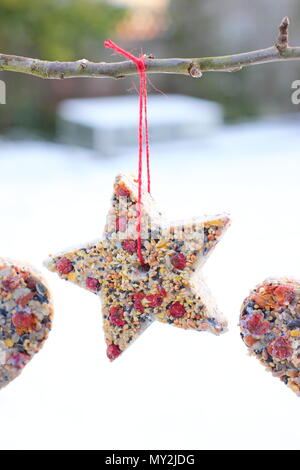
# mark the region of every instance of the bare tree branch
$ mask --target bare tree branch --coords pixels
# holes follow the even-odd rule
[[[300,60],[300,47],[291,47],[288,43],[288,36],[289,20],[286,16],[282,21],[279,28],[280,33],[275,45],[269,48],[238,54],[216,57],[194,58],[180,58],[156,59],[151,56],[145,56],[145,61],[148,73],[160,73],[179,74],[191,76],[196,78],[201,77],[203,72],[216,71],[225,71],[230,72],[237,71],[244,67],[252,65],[274,62],[294,60]],[[97,63],[83,59],[73,62],[54,62],[19,56],[0,54],[0,71],[3,70],[28,74],[46,79],[57,79],[83,77],[92,77],[101,78],[105,77],[114,78],[123,78],[129,75],[134,75],[138,73],[135,64],[129,61],[125,61],[114,63],[101,62]]]

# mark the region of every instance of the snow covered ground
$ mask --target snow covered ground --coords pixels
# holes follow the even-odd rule
[[[216,134],[201,139],[152,145],[152,193],[170,218],[180,219],[205,213],[231,212],[233,224],[205,266],[206,280],[230,322],[230,332],[220,337],[173,328],[156,322],[112,365],[106,358],[99,301],[96,297],[68,283],[64,283],[41,267],[47,255],[84,241],[100,237],[109,203],[114,177],[119,172],[136,172],[136,150],[127,150],[112,158],[97,158],[92,151],[43,142],[0,142],[0,206],[1,220],[0,243],[2,256],[25,260],[42,269],[52,288],[55,304],[54,328],[44,348],[25,369],[22,375],[0,392],[0,449],[72,448],[125,449],[139,448],[160,449],[300,448],[300,401],[292,392],[264,370],[254,358],[248,357],[237,327],[240,306],[249,289],[270,275],[290,275],[300,278],[299,158],[299,122],[269,122],[225,127]]]

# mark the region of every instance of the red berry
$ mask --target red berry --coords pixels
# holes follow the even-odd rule
[[[175,268],[179,270],[183,270],[185,268],[186,264],[186,258],[183,254],[179,253],[175,253],[177,254],[173,254],[170,258],[171,263]]]
[[[122,352],[118,346],[114,344],[112,344],[107,347],[107,357],[111,360],[113,360],[117,358],[121,353]]]
[[[163,297],[163,298],[167,296],[167,293],[165,289],[159,286],[158,289],[159,294]]]
[[[25,273],[22,273],[22,276],[25,282],[27,287],[32,290],[36,290],[36,285],[38,281],[33,277],[29,276]]]
[[[116,187],[115,192],[116,196],[121,197],[130,197],[130,193],[129,189],[124,186],[126,185],[121,184]]]
[[[114,307],[114,306],[109,309],[110,316],[109,317],[110,322],[115,325],[120,326],[124,326],[125,324],[124,318],[123,313],[124,315],[124,309],[121,307]]]
[[[88,277],[86,280],[86,287],[91,290],[94,291],[98,291],[100,288],[100,284],[98,280],[96,278]]]
[[[20,286],[20,280],[22,280],[18,277],[12,277],[2,281],[2,283],[3,289],[7,292],[11,292],[13,291]]]
[[[34,292],[30,292],[30,293],[17,299],[16,302],[19,305],[23,308],[25,308],[30,301],[35,295],[35,293]]]
[[[250,334],[260,336],[264,335],[270,328],[270,323],[266,320],[264,319],[264,315],[260,312],[256,313],[254,313],[247,318],[246,320],[242,321],[242,325],[244,329],[248,331]]]
[[[142,303],[142,301],[144,298],[145,297],[143,293],[139,292],[133,295],[134,308],[142,313],[144,312],[144,307]]]
[[[16,313],[12,316],[12,322],[16,329],[23,330],[32,330],[34,327],[34,317],[33,315],[26,312],[21,311]]]
[[[279,305],[283,306],[287,303],[292,303],[295,298],[295,292],[293,288],[293,287],[286,285],[280,285],[274,290],[274,294],[276,295]]]
[[[153,308],[161,305],[163,301],[162,297],[161,297],[158,295],[152,294],[154,295],[150,295],[146,296],[146,298],[149,303],[150,307],[154,307]]]
[[[252,347],[254,344],[258,342],[258,339],[250,335],[247,335],[243,337],[243,340],[248,347]]]
[[[60,274],[67,274],[74,270],[74,268],[72,262],[67,258],[64,257],[59,260],[58,260],[56,264],[56,268]]]
[[[278,337],[270,343],[268,347],[268,351],[271,356],[282,360],[290,358],[292,355],[293,351],[291,343],[284,337]]]
[[[127,217],[116,217],[116,230],[121,232],[125,232],[127,227],[126,218]]]
[[[168,310],[169,310],[170,315],[176,318],[180,318],[184,316],[186,312],[184,306],[177,301],[178,302],[176,302],[172,304],[171,305]]]
[[[137,245],[136,241],[132,240],[124,240],[122,246],[123,244],[123,249],[127,251],[128,253],[132,254],[136,252],[137,250]]]
[[[31,356],[23,353],[17,353],[9,357],[8,363],[19,369],[24,367],[26,364],[31,358]]]

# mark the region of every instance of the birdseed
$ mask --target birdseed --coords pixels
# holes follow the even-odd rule
[[[251,355],[256,356],[263,365],[284,383],[290,387],[293,392],[300,396],[300,282],[286,278],[268,279],[256,287],[244,301],[241,309],[240,322],[241,336]]]
[[[0,389],[6,385],[19,375],[24,367],[41,348],[46,340],[51,329],[53,310],[49,292],[41,276],[33,268],[1,258],[0,259]]]
[[[224,215],[203,219],[194,219],[187,222],[170,225],[166,223],[149,193],[144,187],[142,197],[142,252],[144,264],[140,263],[137,252],[137,213],[138,187],[134,177],[118,176],[115,182],[111,208],[108,215],[103,237],[101,241],[83,245],[77,249],[52,256],[45,262],[48,269],[59,274],[61,278],[72,282],[100,296],[102,300],[103,323],[109,359],[114,360],[155,320],[181,328],[208,331],[218,335],[226,330],[227,322],[219,312],[211,295],[201,278],[200,269],[230,223],[229,217]]]

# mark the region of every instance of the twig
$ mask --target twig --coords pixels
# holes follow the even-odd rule
[[[198,58],[180,58],[158,59],[148,56],[145,60],[148,73],[159,73],[180,74],[195,77],[201,77],[203,72],[216,71],[222,71],[233,72],[247,66],[272,62],[292,60],[300,60],[300,47],[291,47],[288,43],[288,36],[289,20],[286,16],[282,21],[279,28],[280,33],[275,45],[269,48],[227,56]],[[84,59],[73,62],[54,62],[19,56],[0,54],[0,71],[3,70],[28,74],[46,79],[58,79],[82,77],[94,77],[101,78],[105,77],[114,78],[124,78],[125,76],[137,74],[136,66],[131,61],[127,61],[112,63],[101,62],[97,63]]]

